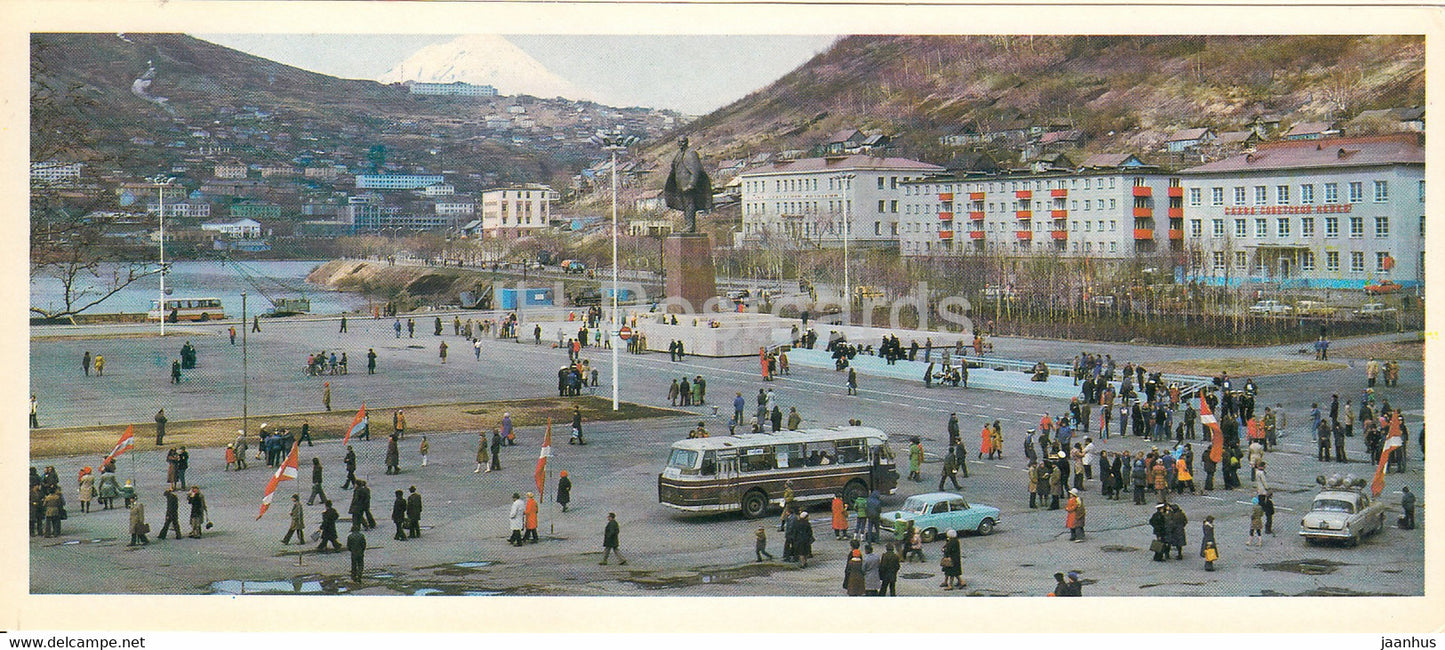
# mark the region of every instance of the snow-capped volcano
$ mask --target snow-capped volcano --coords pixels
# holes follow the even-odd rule
[[[447,83],[457,81],[479,85],[492,85],[503,95],[525,94],[544,98],[561,97],[574,100],[595,100],[592,95],[553,73],[532,57],[499,35],[463,35],[448,42],[431,45],[422,48],[378,78],[379,83],[393,83],[411,81]]]

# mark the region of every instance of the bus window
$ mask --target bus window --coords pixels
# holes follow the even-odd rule
[[[740,460],[740,471],[747,472],[767,471],[775,469],[775,455],[772,447],[758,447],[745,450]]]
[[[684,449],[673,449],[668,463],[668,467],[677,468],[686,471],[694,469],[698,458],[698,452]]]
[[[793,468],[805,466],[805,457],[803,444],[799,443],[783,445],[777,456],[777,460],[778,468],[782,469],[791,467]]]
[[[713,451],[705,451],[703,456],[700,475],[709,476],[715,475],[717,471],[717,466],[716,453]]]
[[[862,462],[866,461],[868,457],[866,447],[866,441],[862,439],[853,439],[849,440],[840,440],[835,443],[837,452],[837,462],[842,464]]]

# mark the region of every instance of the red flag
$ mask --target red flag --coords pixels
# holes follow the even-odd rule
[[[134,449],[134,425],[130,424],[127,428],[117,442],[108,456],[103,460],[107,463],[123,453]]]
[[[1257,420],[1252,418],[1247,421],[1247,435],[1250,440],[1257,440],[1265,438],[1264,433]]]
[[[272,502],[274,494],[280,482],[288,480],[294,480],[298,472],[299,441],[297,441],[286,459],[276,471],[268,483],[262,501],[259,512],[256,518],[258,520],[263,516]]]
[[[1377,497],[1382,493],[1384,486],[1384,476],[1389,460],[1389,456],[1392,451],[1403,446],[1401,430],[1401,423],[1398,411],[1394,411],[1389,422],[1388,436],[1384,444],[1380,455],[1380,459],[1371,487],[1372,495]]]
[[[365,403],[363,402],[351,425],[346,433],[344,437],[343,444],[349,444],[349,440],[353,435],[357,435],[364,431],[369,422],[366,410]]]
[[[1202,393],[1200,399],[1200,421],[1203,427],[1212,432],[1212,442],[1210,452],[1211,460],[1216,463],[1222,462],[1223,455],[1224,439],[1221,427],[1209,407]]]
[[[534,476],[538,495],[544,494],[545,475],[547,460],[551,455],[551,420],[549,419]]]

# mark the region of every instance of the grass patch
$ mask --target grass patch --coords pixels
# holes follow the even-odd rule
[[[1240,378],[1304,373],[1345,368],[1345,364],[1309,359],[1231,358],[1184,360],[1157,362],[1149,364],[1148,370],[1174,374],[1216,376],[1223,372],[1227,372],[1236,379]]]
[[[544,426],[550,418],[554,425],[554,435],[566,436],[570,426],[573,406],[579,407],[585,423],[690,415],[685,411],[620,402],[618,411],[612,411],[610,399],[593,396],[441,404],[403,405],[407,422],[407,439],[438,432],[476,431],[499,426],[504,413],[510,413],[515,427]],[[30,458],[92,454],[100,457],[110,451],[129,423],[93,427],[44,428],[30,431]],[[262,423],[270,423],[270,429],[285,426],[298,434],[303,420],[309,421],[313,440],[341,439],[350,425],[356,410],[251,415],[249,419],[248,445],[255,446],[254,434]],[[241,417],[168,422],[164,446],[221,447],[233,441],[242,424]],[[389,436],[394,408],[369,411],[372,437]],[[154,448],[155,425],[153,421],[135,422],[136,449]]]
[[[1342,346],[1336,349],[1332,347],[1330,354],[1341,358],[1360,359],[1376,358],[1382,360],[1404,360],[1423,361],[1423,336],[1418,339],[1405,341],[1387,342]]]

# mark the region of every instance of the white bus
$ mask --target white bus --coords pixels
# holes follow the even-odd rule
[[[164,312],[160,311],[160,300],[151,300],[147,317],[148,321],[159,321],[164,313],[167,322],[190,321],[198,321],[202,322],[213,320],[224,319],[225,315],[221,300],[217,298],[204,297],[194,298],[166,299]]]

